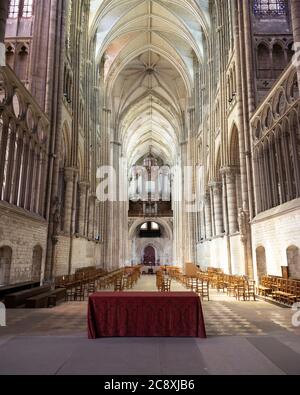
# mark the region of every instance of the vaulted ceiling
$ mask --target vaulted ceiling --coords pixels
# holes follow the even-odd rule
[[[186,111],[194,89],[194,64],[201,64],[206,54],[207,39],[209,32],[208,0],[91,0],[90,37],[96,40],[96,63],[104,65],[105,93],[105,105],[112,110],[114,124],[118,132],[118,137],[122,145],[124,154],[132,164],[151,150],[167,163],[175,163],[184,123],[182,114]]]

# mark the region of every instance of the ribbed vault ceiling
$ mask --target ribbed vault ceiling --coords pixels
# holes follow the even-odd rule
[[[132,165],[150,150],[169,164],[176,162],[183,125],[183,114],[186,110],[193,93],[194,83],[194,62],[201,64],[205,55],[209,29],[208,0],[91,0],[90,39],[96,41],[96,64],[104,64],[105,92],[104,102],[106,107],[111,108],[114,124],[117,129],[118,138],[122,144],[124,154]]]

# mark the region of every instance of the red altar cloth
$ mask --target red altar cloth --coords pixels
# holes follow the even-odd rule
[[[200,299],[196,293],[179,293],[181,292],[165,293],[117,292],[104,292],[91,295],[89,299],[88,320],[88,329],[89,339],[93,339],[105,337],[193,337],[206,338],[206,334],[203,313]]]

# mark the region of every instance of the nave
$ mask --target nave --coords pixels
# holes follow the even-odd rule
[[[204,301],[203,306],[208,340],[181,338],[126,338],[97,340],[92,342],[86,339],[87,302],[68,302],[52,309],[30,310],[8,310],[8,328],[1,328],[0,347],[0,374],[13,373],[34,374],[93,374],[110,375],[125,374],[139,375],[148,374],[152,375],[251,374],[300,374],[300,329],[292,326],[292,311],[260,300],[253,302],[239,302],[223,293],[211,290],[211,302]],[[142,276],[132,291],[157,292],[155,276]],[[187,291],[180,283],[172,282],[172,291]]]

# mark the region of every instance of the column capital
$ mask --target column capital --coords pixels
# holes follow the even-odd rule
[[[220,168],[220,173],[226,177],[226,178],[230,180],[230,179],[234,180],[239,171],[239,168],[236,166],[227,166]]]
[[[122,145],[119,141],[115,141],[113,139],[110,143],[119,147],[123,146]]]
[[[75,176],[77,175],[78,171],[77,169],[73,168],[64,168],[64,177],[66,182],[73,182]]]
[[[78,185],[79,185],[79,189],[81,193],[85,193],[88,189],[90,187],[90,183],[87,181],[80,181]]]
[[[209,182],[209,184],[208,184],[211,189],[213,190],[217,190],[222,189],[222,182],[218,180],[214,180],[214,181]]]
[[[210,198],[211,198],[209,190],[208,192],[207,190],[204,196],[205,203],[210,203]]]
[[[90,202],[96,202],[97,200],[97,196],[94,194],[90,194],[89,199]]]

